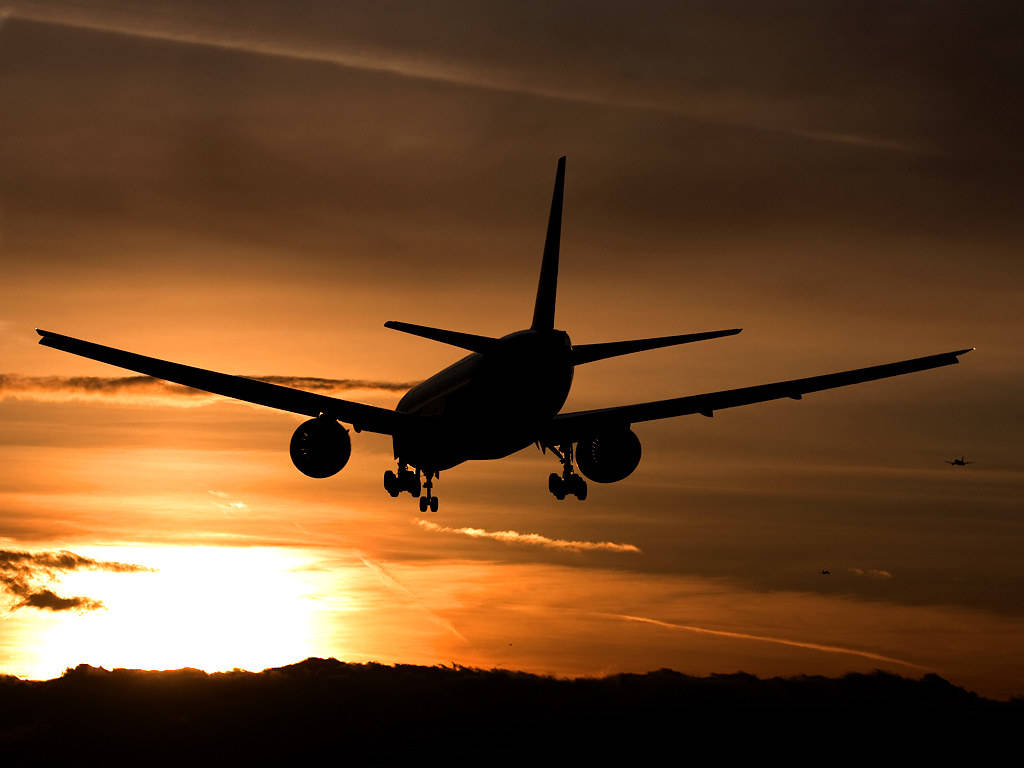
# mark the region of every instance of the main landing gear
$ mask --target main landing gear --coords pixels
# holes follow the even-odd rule
[[[419,499],[419,507],[421,512],[426,512],[428,508],[432,512],[436,512],[438,508],[438,498],[432,495],[433,479],[438,476],[438,472],[427,472],[425,484],[421,481],[422,473],[418,468],[414,471],[408,468],[405,463],[400,463],[397,474],[391,470],[384,472],[384,488],[393,499],[403,492],[407,492],[412,496]],[[426,496],[422,495],[423,490],[427,491]]]
[[[573,471],[573,445],[569,443],[559,447],[549,446],[554,454],[558,457],[563,467],[561,475],[552,472],[549,476],[548,487],[550,492],[559,500],[563,500],[568,495],[575,495],[579,501],[584,501],[587,497],[587,485],[584,479]]]

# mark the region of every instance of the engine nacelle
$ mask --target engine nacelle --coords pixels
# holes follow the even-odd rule
[[[318,417],[303,423],[295,430],[290,443],[290,455],[295,466],[305,475],[315,478],[326,478],[339,472],[347,463],[351,454],[351,441],[348,431],[336,421],[328,417]]]
[[[620,481],[630,475],[640,463],[642,449],[639,439],[631,429],[626,429],[603,433],[579,442],[576,447],[576,462],[581,472],[590,480],[600,483],[611,483]]]

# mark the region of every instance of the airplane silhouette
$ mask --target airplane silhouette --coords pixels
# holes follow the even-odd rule
[[[432,484],[441,472],[469,460],[492,460],[506,457],[534,443],[558,457],[563,469],[549,476],[548,489],[559,500],[570,494],[584,501],[588,487],[573,466],[594,483],[614,483],[634,472],[641,459],[641,442],[631,427],[635,423],[696,413],[710,418],[717,410],[783,398],[801,399],[804,394],[958,363],[965,349],[847,371],[709,393],[562,414],[576,366],[621,355],[738,334],[739,328],[634,340],[574,345],[567,333],[554,327],[565,168],[564,156],[558,162],[531,327],[496,338],[392,321],[384,326],[464,349],[472,353],[409,390],[393,410],[152,358],[39,329],[40,344],[211,393],[313,417],[296,428],[289,447],[293,464],[308,477],[325,478],[340,472],[351,456],[351,438],[340,422],[351,424],[357,433],[364,430],[391,436],[397,467],[384,473],[385,490],[394,498],[404,491],[419,499],[420,511],[439,508]]]
[[[945,464],[947,463],[953,466],[965,466],[969,464],[975,463],[976,462],[966,460],[964,456],[950,460],[946,460]]]

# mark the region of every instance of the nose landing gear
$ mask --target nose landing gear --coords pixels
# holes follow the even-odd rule
[[[432,479],[438,473],[428,472],[426,481],[424,487],[427,495],[419,497],[419,506],[420,512],[426,512],[428,508],[432,512],[437,512],[438,508],[438,498],[432,495],[433,484]]]
[[[584,479],[573,471],[573,445],[569,443],[558,447],[548,446],[559,459],[563,467],[561,475],[554,473],[549,474],[548,486],[549,490],[558,500],[562,500],[568,495],[575,495],[579,501],[584,501],[587,497],[587,485]]]
[[[434,484],[432,479],[433,475],[428,473],[426,482],[423,486],[428,495],[420,497],[420,512],[426,512],[428,508],[432,512],[437,512],[437,497],[433,495]]]

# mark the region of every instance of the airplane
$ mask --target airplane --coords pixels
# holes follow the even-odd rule
[[[945,464],[947,463],[953,466],[965,466],[976,462],[970,461],[966,460],[964,456],[951,460],[946,460]]]
[[[562,472],[549,474],[548,489],[559,501],[572,494],[582,501],[588,496],[585,478],[597,483],[617,483],[632,474],[641,461],[641,442],[632,428],[636,423],[693,414],[709,417],[723,409],[783,398],[800,400],[805,394],[955,364],[969,348],[853,370],[695,395],[567,413],[562,413],[577,366],[626,354],[735,335],[739,328],[603,343],[573,344],[567,332],[554,327],[566,161],[564,156],[558,160],[531,326],[497,338],[394,321],[385,322],[385,327],[466,350],[471,353],[410,389],[392,410],[149,357],[40,329],[39,344],[219,395],[311,417],[296,428],[290,442],[290,457],[298,470],[311,478],[329,478],[346,466],[351,454],[351,437],[342,423],[350,424],[356,433],[367,431],[391,436],[397,467],[384,473],[384,488],[392,498],[405,491],[418,500],[421,512],[439,509],[432,482],[440,473],[470,460],[497,460],[534,444],[558,458]]]
[[[822,569],[821,571],[821,575],[831,575],[831,571],[828,569]]]

